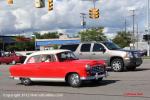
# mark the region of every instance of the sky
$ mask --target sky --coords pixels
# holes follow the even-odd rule
[[[49,0],[45,0],[45,4],[46,4],[45,8],[36,8],[34,5],[35,0],[14,0],[14,4],[12,5],[8,5],[6,1],[7,0],[0,0],[0,35],[4,35],[21,34],[36,32],[41,31],[57,31],[61,33],[65,33],[73,35],[81,30],[82,30],[80,13],[85,13],[87,14],[86,18],[87,28],[95,27],[99,27],[101,26],[105,27],[104,32],[110,36],[112,36],[118,31],[124,30],[125,22],[125,18],[127,21],[127,29],[128,31],[132,31],[132,14],[131,9],[136,9],[135,14],[136,14],[135,19],[135,30],[138,23],[139,29],[140,33],[145,31],[146,23],[146,18],[147,0],[98,0],[96,3],[96,8],[100,9],[100,18],[96,20],[91,19],[88,17],[88,13],[90,8],[93,8],[93,5],[92,0],[54,0],[54,10],[52,11],[48,11],[47,2]]]

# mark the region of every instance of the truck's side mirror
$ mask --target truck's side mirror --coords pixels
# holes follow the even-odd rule
[[[104,49],[103,47],[102,52],[105,53],[106,51],[105,47]]]

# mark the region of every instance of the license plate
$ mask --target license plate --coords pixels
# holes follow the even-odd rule
[[[98,79],[98,73],[96,73],[95,78]]]

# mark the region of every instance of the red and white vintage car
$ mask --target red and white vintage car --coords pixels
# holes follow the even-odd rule
[[[15,79],[20,80],[22,84],[26,85],[30,85],[33,82],[38,81],[63,82],[67,82],[73,87],[79,87],[84,80],[100,81],[105,77],[107,76],[106,66],[104,61],[102,60],[78,60],[72,52],[68,50],[52,50],[48,51],[39,51],[32,54],[27,57],[23,65],[15,65],[10,67],[9,71],[10,71],[11,78]]]

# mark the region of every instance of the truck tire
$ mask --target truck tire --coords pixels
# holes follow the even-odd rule
[[[68,78],[68,83],[71,85],[69,86],[75,87],[79,87],[81,84],[80,76],[76,73],[73,73],[69,75]]]
[[[120,58],[116,58],[112,60],[111,63],[111,67],[114,72],[119,72],[123,71],[124,67],[124,64],[122,59]]]
[[[29,78],[22,78],[20,79],[22,84],[26,86],[32,85],[30,84],[32,83],[31,80]]]

